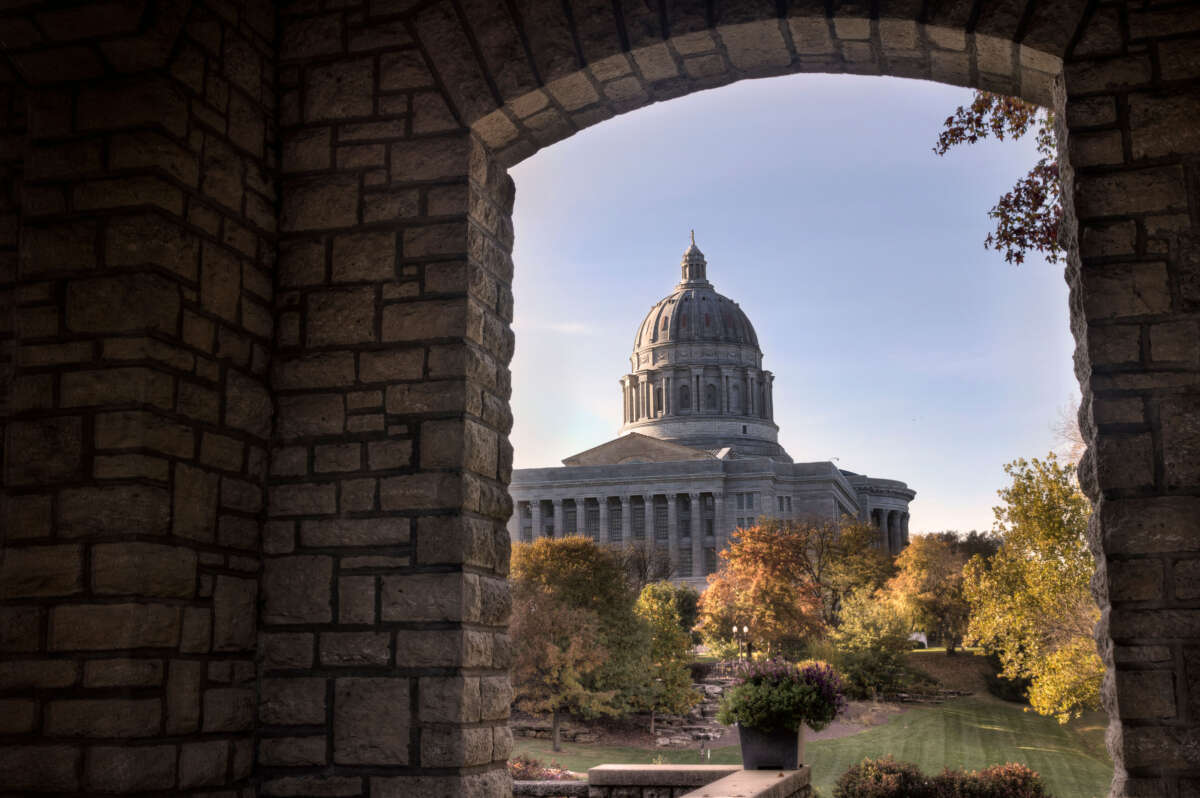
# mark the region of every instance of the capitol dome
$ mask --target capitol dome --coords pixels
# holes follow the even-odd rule
[[[706,278],[706,260],[693,240],[682,261],[683,278],[674,291],[653,306],[639,327],[634,341],[634,350],[661,344],[685,342],[724,343],[749,346],[758,349],[758,340],[752,324],[737,303],[716,292]]]
[[[631,358],[631,372],[621,381],[624,400],[622,433],[633,432],[701,449],[790,460],[777,441],[778,429],[773,420],[773,374],[762,369],[762,354],[753,325],[737,303],[717,292],[707,278],[707,261],[695,242],[694,236],[681,261],[681,279],[672,292],[654,305],[637,329]]]

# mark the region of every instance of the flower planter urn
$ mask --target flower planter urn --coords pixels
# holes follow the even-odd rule
[[[795,770],[804,764],[804,734],[805,728],[803,723],[797,732],[783,731],[764,732],[754,728],[738,724],[743,766],[744,770]]]

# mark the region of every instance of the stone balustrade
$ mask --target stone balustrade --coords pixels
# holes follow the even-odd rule
[[[587,782],[537,781],[514,782],[513,798],[556,798],[560,796],[586,796],[590,798],[809,798],[811,794],[811,769],[806,766],[794,771],[747,771],[735,766],[709,765],[629,765],[609,764],[589,769]]]

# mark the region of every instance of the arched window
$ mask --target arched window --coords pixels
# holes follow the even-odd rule
[[[679,389],[678,405],[680,411],[690,411],[691,409],[690,387],[686,385],[681,385]]]
[[[705,406],[707,410],[717,410],[717,393],[716,386],[710,383],[705,386]]]
[[[731,386],[730,407],[730,411],[733,413],[739,413],[741,410],[740,386],[735,383]]]

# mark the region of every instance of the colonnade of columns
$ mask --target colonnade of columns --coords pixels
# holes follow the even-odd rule
[[[560,497],[516,501],[520,540],[528,542],[544,537],[559,537],[576,534],[590,536],[601,543],[623,545],[646,544],[666,549],[678,578],[701,577],[715,569],[716,553],[725,534],[723,494],[710,491],[691,492],[654,492],[613,496],[592,494],[573,497]]]
[[[880,546],[888,549],[891,554],[898,554],[909,542],[909,513],[901,510],[889,510],[881,508],[877,508],[871,511],[871,522],[879,531]]]
[[[623,404],[623,422],[628,423],[657,417],[702,414],[732,415],[773,419],[773,373],[751,368],[722,368],[715,382],[703,367],[664,371],[642,371],[622,378]],[[709,386],[716,394],[710,398]]]

